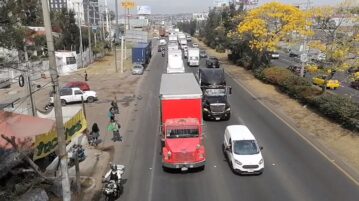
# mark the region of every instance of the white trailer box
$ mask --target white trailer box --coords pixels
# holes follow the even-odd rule
[[[173,50],[168,52],[168,60],[167,69],[167,73],[184,73],[185,71],[185,69],[182,58],[182,52],[179,50]]]
[[[177,44],[177,40],[178,40],[176,35],[169,35],[169,42],[176,42]]]
[[[199,48],[188,48],[188,61],[187,61],[189,66],[199,66],[199,62],[200,58],[199,55],[200,51]]]

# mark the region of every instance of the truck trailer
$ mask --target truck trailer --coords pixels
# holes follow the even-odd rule
[[[150,62],[151,56],[152,46],[151,42],[147,43],[137,43],[137,44],[133,46],[132,51],[132,63],[137,63],[145,66]]]
[[[162,165],[165,170],[169,168],[180,169],[184,171],[190,168],[197,168],[204,169],[206,158],[202,126],[202,92],[193,74],[191,73],[184,73],[182,74],[163,74],[161,80],[160,92],[161,118],[161,130],[162,152]]]
[[[188,61],[187,59],[188,66],[192,67],[193,66],[199,66],[200,58],[200,52],[199,48],[188,48]]]
[[[183,73],[185,72],[185,68],[183,62],[182,55],[182,51],[180,50],[169,50],[168,53],[168,60],[166,72],[169,73]]]

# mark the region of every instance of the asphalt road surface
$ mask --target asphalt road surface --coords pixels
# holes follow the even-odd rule
[[[271,113],[228,76],[227,83],[233,87],[232,94],[229,99],[232,107],[232,116],[229,121],[205,122],[204,126],[207,155],[206,167],[204,171],[167,173],[162,170],[160,150],[159,125],[159,91],[161,75],[165,70],[166,58],[162,57],[159,53],[155,53],[150,64],[140,88],[141,99],[137,104],[137,108],[130,125],[132,129],[128,149],[123,153],[118,153],[118,156],[129,158],[129,162],[125,176],[126,180],[123,195],[117,200],[136,201],[193,201],[228,201],[249,200],[258,201],[262,200],[285,201],[332,201],[357,201],[359,197],[359,187],[349,179],[313,148],[298,136],[293,130]],[[240,176],[233,174],[228,165],[221,149],[223,138],[223,133],[226,126],[232,124],[246,124],[254,134],[260,145],[264,147],[263,154],[265,165],[264,174],[257,176]],[[187,72],[196,72],[198,68],[187,68]]]

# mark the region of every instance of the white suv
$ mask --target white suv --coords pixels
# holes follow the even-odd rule
[[[253,135],[246,126],[242,125],[232,125],[227,127],[225,131],[224,136],[223,150],[231,167],[234,172],[241,174],[261,174],[264,169],[264,161],[261,153],[262,147],[259,147],[254,136]]]

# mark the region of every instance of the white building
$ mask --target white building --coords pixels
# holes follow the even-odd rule
[[[192,19],[194,20],[201,21],[207,20],[208,16],[208,12],[204,12],[200,13],[193,13]]]

